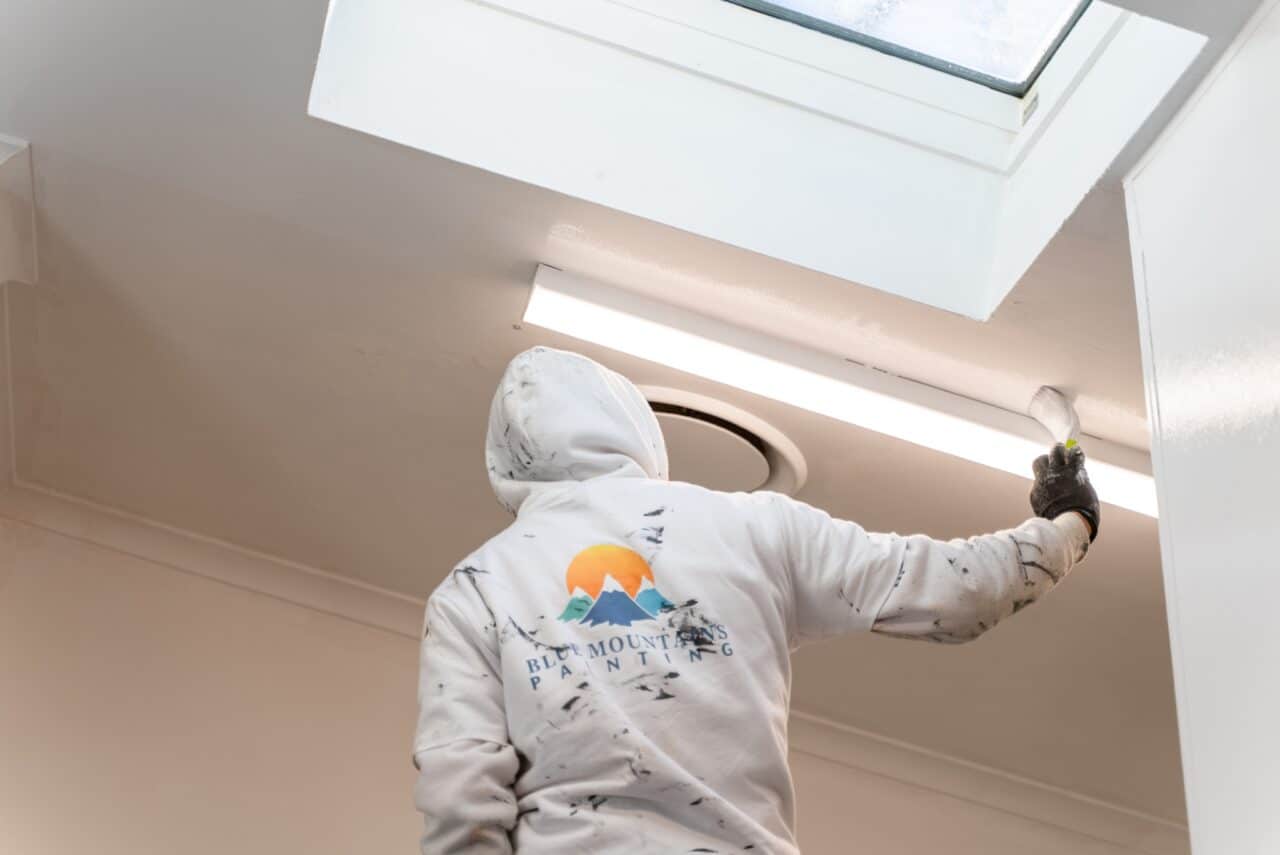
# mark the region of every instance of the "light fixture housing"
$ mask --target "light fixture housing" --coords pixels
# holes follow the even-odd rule
[[[1046,450],[1048,440],[1043,429],[1030,417],[814,351],[543,265],[536,271],[524,322],[666,366],[712,381],[1019,476],[1032,478],[1031,461]],[[1156,495],[1147,457],[1142,452],[1086,435],[1080,439],[1089,456],[1089,475],[1102,501],[1153,517],[1157,516]]]

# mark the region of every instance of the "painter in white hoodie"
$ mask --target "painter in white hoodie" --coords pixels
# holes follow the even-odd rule
[[[1008,531],[957,541],[872,533],[777,493],[725,494],[667,480],[667,455],[659,427],[644,398],[628,380],[579,355],[538,347],[513,359],[494,398],[488,429],[487,462],[491,484],[516,521],[457,566],[429,599],[423,644],[414,760],[420,771],[414,799],[426,818],[423,853],[626,853],[746,852],[795,854],[793,791],[786,758],[791,651],[807,642],[862,630],[955,643],[973,639],[1050,590],[1083,557],[1096,530],[1099,509],[1076,448],[1039,459],[1032,505],[1039,517]]]

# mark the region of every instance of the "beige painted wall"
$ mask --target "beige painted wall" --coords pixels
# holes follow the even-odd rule
[[[412,779],[408,750],[414,715],[416,644],[414,640],[33,526],[0,518],[0,852],[27,855],[174,853],[258,855],[414,852],[418,821],[409,799]],[[793,753],[806,855],[841,855],[855,851],[900,855],[943,850],[952,855],[1119,855],[1136,851],[805,753]]]
[[[944,852],[950,855],[1130,855],[1138,851],[907,783],[795,751],[791,758],[799,806],[799,822],[805,855],[909,855]]]
[[[418,825],[410,794],[414,775],[408,755],[414,718],[416,647],[412,640],[29,527],[0,521],[0,797],[0,852],[27,855],[178,853],[189,855],[413,852]]]

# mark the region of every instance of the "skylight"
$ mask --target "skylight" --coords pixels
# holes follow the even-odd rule
[[[1091,0],[854,0],[727,0],[732,3],[944,71],[1016,96],[1024,95]]]

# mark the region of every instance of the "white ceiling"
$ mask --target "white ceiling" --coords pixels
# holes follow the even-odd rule
[[[482,436],[490,393],[508,357],[535,342],[574,347],[574,342],[518,325],[529,278],[539,260],[611,281],[1015,410],[1044,382],[1076,392],[1086,431],[1136,446],[1146,443],[1142,382],[1122,201],[1115,189],[1095,190],[987,325],[965,319],[308,119],[304,112],[325,6],[323,0],[164,0],[0,0],[0,130],[32,141],[39,213],[40,285],[11,288],[19,477],[76,496],[403,592],[425,595],[453,564],[506,522],[483,477]],[[848,639],[799,654],[793,700],[797,708],[1166,817],[1184,815],[1154,520],[1108,507],[1102,537],[1079,575],[1044,604],[973,645],[951,649],[869,638]],[[1026,515],[1027,482],[594,348],[582,348],[641,382],[718,395],[782,428],[804,450],[811,471],[802,498],[873,528],[956,536],[1014,523]],[[1236,27],[1252,2],[1232,4]]]

